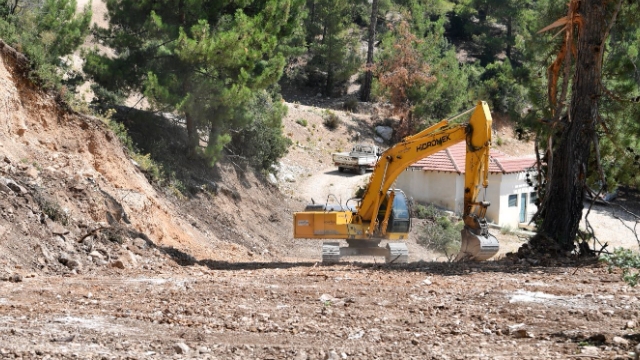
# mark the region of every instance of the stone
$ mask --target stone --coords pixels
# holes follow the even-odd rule
[[[62,264],[66,266],[70,269],[77,269],[81,267],[81,263],[71,257],[67,254],[65,253],[61,253],[58,258],[58,261]]]
[[[599,351],[598,347],[594,346],[585,346],[581,348],[581,354],[597,356]]]
[[[633,329],[637,327],[636,321],[632,320],[629,321],[628,320],[625,326],[625,329]],[[0,238],[1,236],[1,229],[0,231]]]
[[[94,250],[89,254],[90,258],[91,256],[94,260],[99,259],[101,260],[105,258],[104,257],[100,252]]]
[[[141,249],[143,249],[147,247],[147,241],[141,238],[137,238],[133,240],[133,245]]]
[[[190,350],[189,346],[181,342],[180,343],[176,343],[174,346],[174,351],[175,349],[176,354],[188,354]]]
[[[205,346],[202,346],[197,348],[198,353],[203,354],[209,353],[211,352],[210,349]]]
[[[29,192],[23,187],[18,184],[14,181],[10,179],[3,179],[6,186],[12,190],[14,192],[20,195],[24,195],[25,194]]]
[[[381,137],[385,140],[387,141],[391,140],[393,133],[393,128],[392,128],[388,126],[376,126],[375,128],[375,132]]]
[[[125,269],[125,267],[124,263],[120,260],[116,260],[110,263],[111,267],[122,269]]]
[[[269,183],[274,184],[274,185],[278,183],[278,181],[276,177],[273,173],[269,173],[267,177],[267,181],[268,179]]]
[[[15,283],[22,282],[23,280],[22,276],[19,274],[15,273],[8,277],[8,281],[11,282]]]
[[[625,347],[629,345],[629,341],[626,339],[618,336],[614,336],[616,337],[613,337],[612,342],[617,345],[623,347]]]
[[[330,351],[327,355],[326,359],[329,360],[340,360],[341,358],[338,354],[338,353],[334,351]]]
[[[422,281],[424,282],[421,282],[425,285],[431,285],[432,283],[432,281],[428,278]]]
[[[47,219],[46,224],[53,234],[58,235],[64,235],[69,234],[69,231],[60,224],[49,219]]]
[[[26,175],[33,179],[37,179],[39,177],[39,173],[37,169],[34,167],[29,167],[25,172]]]
[[[525,329],[518,329],[512,332],[512,333],[515,338],[533,338],[534,336],[534,335]]]
[[[0,180],[0,192],[4,192],[4,193],[8,194],[12,192],[12,189],[7,186],[2,180],[1,178]]]

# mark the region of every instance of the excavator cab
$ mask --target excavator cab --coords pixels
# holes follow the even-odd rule
[[[392,202],[391,212],[387,221],[386,229],[385,233],[387,238],[402,239],[407,239],[411,226],[410,207],[405,194],[399,189],[393,189],[388,191],[387,195],[382,203],[377,217],[379,224],[384,224],[389,199],[393,198]]]

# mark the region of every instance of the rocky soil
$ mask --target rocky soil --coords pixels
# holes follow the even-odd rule
[[[606,269],[591,266],[540,268],[502,263],[489,263],[467,266],[462,264],[418,263],[405,267],[387,268],[370,265],[315,266],[311,263],[242,263],[210,262],[187,267],[162,267],[141,271],[113,269],[96,276],[79,275],[68,277],[35,276],[18,283],[0,282],[0,353],[4,359],[174,359],[178,358],[211,359],[562,359],[578,358],[629,359],[638,340],[638,290],[627,287],[617,274],[608,274]]]

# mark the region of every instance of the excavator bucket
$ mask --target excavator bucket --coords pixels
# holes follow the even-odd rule
[[[486,235],[477,234],[470,228],[465,226],[461,231],[462,238],[461,247],[456,260],[464,260],[483,261],[488,259],[495,255],[499,250],[499,244],[497,238],[487,232]]]

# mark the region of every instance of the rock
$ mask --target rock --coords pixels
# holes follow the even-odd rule
[[[608,310],[603,310],[602,313],[603,315],[608,316],[613,316],[615,312],[613,311],[615,310],[606,309]]]
[[[288,182],[294,182],[296,181],[295,177],[291,174],[287,174],[283,175],[282,179]]]
[[[53,221],[49,219],[47,219],[46,224],[53,234],[58,235],[64,235],[69,234],[69,231],[60,224]]]
[[[29,167],[25,172],[26,175],[33,179],[37,179],[39,177],[39,173],[37,169],[33,167]]]
[[[327,360],[339,360],[341,359],[339,355],[335,351],[331,351],[327,354],[326,359]]]
[[[4,192],[4,193],[8,194],[12,192],[12,189],[7,186],[4,181],[0,178],[0,192]]]
[[[380,138],[382,137],[374,136],[374,142],[379,143],[384,143],[384,139]]]
[[[431,285],[432,283],[430,279],[428,278],[422,281],[424,282],[421,282],[425,285]]]
[[[4,179],[0,179],[0,181],[3,180],[5,185],[14,192],[20,195],[23,195],[29,192],[23,187],[18,184],[14,181],[10,179],[2,178]]]
[[[65,253],[61,253],[58,258],[58,261],[62,264],[66,266],[70,269],[76,269],[80,268],[81,264],[76,260],[71,257]]]
[[[188,354],[190,350],[189,346],[181,342],[180,343],[176,343],[174,346],[174,349],[177,354]]]
[[[534,336],[534,335],[525,329],[519,329],[512,332],[512,333],[515,338],[533,338]]]
[[[319,299],[320,302],[324,303],[328,301],[335,301],[336,299],[332,296],[328,294],[323,294]]]
[[[295,355],[294,360],[308,360],[308,354],[303,350],[296,354],[296,357]]]
[[[197,348],[198,353],[203,354],[209,353],[211,352],[210,349],[205,346],[202,346]]]
[[[278,183],[278,181],[276,177],[273,173],[269,173],[267,177],[267,179],[271,184],[275,184],[274,185]]]
[[[597,356],[599,351],[598,347],[594,346],[585,346],[581,348],[581,353],[587,355],[592,355]]]
[[[637,327],[636,321],[632,320],[629,321],[628,320],[625,326],[625,329],[633,329]],[[2,234],[0,229],[0,238]]]
[[[638,344],[635,348],[634,350],[635,354],[635,355],[634,359],[636,360],[640,360],[640,344]]]
[[[94,259],[94,261],[100,259],[98,260],[103,260],[104,258],[104,257],[100,252],[96,251],[93,251],[88,255]]]
[[[4,236],[7,231],[6,227],[5,227],[1,225],[0,226],[0,240],[2,240]]]
[[[128,261],[131,265],[131,266],[135,268],[138,264],[134,253],[130,251],[127,251],[128,255]]]
[[[147,247],[147,241],[141,238],[137,238],[133,240],[133,245],[141,249],[143,249]]]
[[[393,128],[386,126],[376,126],[375,128],[375,132],[381,137],[385,140],[388,141],[392,138],[393,132]]]
[[[125,267],[124,263],[120,260],[116,260],[112,262],[111,262],[110,266],[112,267],[121,269],[125,269]]]
[[[612,340],[613,344],[615,344],[621,347],[626,347],[629,345],[629,341],[626,339],[618,336],[614,336]]]

